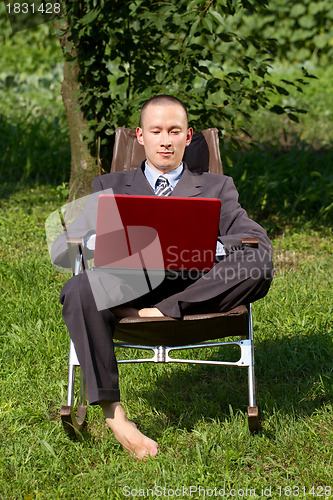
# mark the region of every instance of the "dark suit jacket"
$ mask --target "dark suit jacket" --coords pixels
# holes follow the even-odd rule
[[[238,202],[238,193],[231,177],[224,175],[206,173],[194,174],[185,166],[184,171],[170,197],[189,197],[216,198],[221,200],[221,210],[219,228],[219,238],[222,242],[228,254],[240,248],[242,238],[255,237],[259,239],[259,247],[272,255],[272,246],[264,229],[250,218]],[[111,173],[96,177],[93,183],[93,193],[109,189],[115,194],[142,195],[155,195],[143,172],[144,161],[136,170]],[[88,232],[93,232],[94,224],[96,224],[96,196],[93,204],[94,208],[89,209],[89,201],[87,207],[78,218],[68,229],[68,237],[83,237]],[[55,264],[70,268],[67,255],[66,235],[62,234],[53,245],[51,255],[52,260]]]
[[[175,197],[189,197],[216,198],[221,200],[221,209],[219,227],[219,238],[222,242],[228,255],[235,253],[236,259],[231,256],[216,264],[212,270],[182,291],[177,292],[170,289],[164,290],[161,296],[153,300],[150,304],[155,304],[165,315],[177,318],[181,317],[182,313],[194,305],[202,304],[219,297],[229,297],[223,307],[228,310],[239,303],[254,301],[266,294],[271,280],[271,269],[272,246],[264,229],[258,224],[249,218],[246,212],[238,202],[238,193],[231,178],[224,175],[206,173],[194,174],[185,166],[184,172],[171,195]],[[143,195],[154,196],[154,193],[143,172],[144,162],[135,170],[111,173],[94,178],[93,192],[80,216],[68,227],[67,237],[82,237],[93,231],[96,224],[96,211],[98,195],[102,191],[108,191],[114,194]],[[56,240],[52,248],[51,257],[54,263],[66,267],[70,267],[65,234],[61,234]],[[255,238],[259,238],[259,249],[252,253],[245,249],[241,252],[236,252],[242,247],[242,238]],[[248,281],[252,267],[261,268],[268,265],[269,275]],[[232,279],[225,274],[235,269]],[[237,268],[241,262],[241,269]],[[246,258],[251,253],[250,258]]]
[[[221,211],[219,229],[219,236],[227,251],[228,252],[240,247],[242,238],[251,237],[257,237],[260,243],[259,246],[268,252],[272,252],[272,247],[265,230],[258,224],[249,218],[246,212],[238,202],[238,193],[231,177],[224,175],[205,173],[199,175],[193,173],[185,166],[184,172],[171,195],[171,197],[189,197],[216,198],[221,200]],[[136,170],[112,173],[94,178],[93,189],[94,192],[112,188],[114,194],[145,195],[155,195],[143,172],[144,161]]]

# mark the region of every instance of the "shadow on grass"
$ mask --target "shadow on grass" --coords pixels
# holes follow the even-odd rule
[[[263,341],[257,345],[255,350],[259,408],[262,414],[271,415],[277,412],[296,416],[310,415],[328,402],[333,402],[333,369],[332,364],[333,346],[331,336],[326,332],[315,332],[298,337]],[[192,429],[198,421],[218,418],[222,420],[230,418],[230,406],[235,414],[237,410],[246,413],[248,404],[247,369],[222,366],[218,367],[197,365],[169,365],[170,369],[166,370],[157,375],[156,384],[139,393],[157,412],[163,414],[168,424],[187,429]],[[214,359],[225,359],[223,348],[219,348]]]

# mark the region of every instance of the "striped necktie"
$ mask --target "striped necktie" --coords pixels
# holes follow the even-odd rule
[[[159,176],[156,182],[155,189],[155,195],[158,196],[168,196],[171,194],[172,190],[168,181],[163,175]]]

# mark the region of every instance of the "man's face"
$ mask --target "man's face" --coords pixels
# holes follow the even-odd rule
[[[179,166],[182,160],[185,148],[191,141],[193,133],[192,128],[188,128],[187,120],[185,112],[181,105],[174,103],[167,103],[163,104],[149,104],[144,111],[142,119],[142,128],[138,127],[136,131],[138,143],[144,146],[147,162],[149,166],[162,173],[167,173]]]

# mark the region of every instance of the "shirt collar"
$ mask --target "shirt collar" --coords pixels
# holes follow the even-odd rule
[[[168,181],[172,189],[174,189],[181,176],[183,172],[183,162],[181,162],[180,166],[167,173],[162,174],[154,169],[148,165],[146,160],[145,165],[144,173],[147,179],[153,190],[155,190],[156,181],[160,175],[163,175]]]

